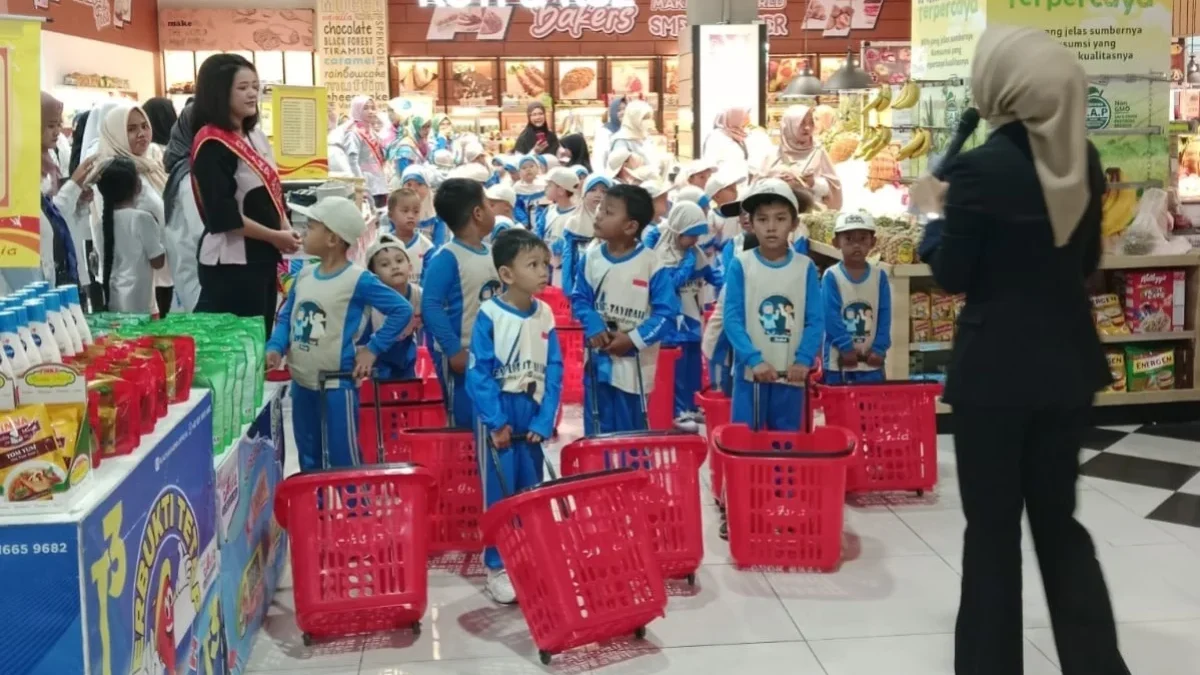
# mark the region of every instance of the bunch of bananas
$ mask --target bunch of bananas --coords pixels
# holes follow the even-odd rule
[[[1104,193],[1102,205],[1102,236],[1107,237],[1118,235],[1124,231],[1133,220],[1138,204],[1137,190],[1128,188],[1110,189]],[[1125,182],[1125,176],[1119,168],[1111,168],[1106,173],[1110,182],[1120,183]]]
[[[864,115],[870,111],[874,110],[880,112],[886,111],[891,104],[892,95],[890,85],[886,83],[878,85],[875,96],[866,104],[862,111]]]
[[[918,158],[928,154],[932,147],[932,136],[928,129],[920,128],[914,131],[912,138],[909,142],[902,147],[897,155],[897,160],[901,160],[913,158]]]
[[[875,157],[879,152],[888,147],[891,141],[892,135],[891,129],[887,127],[874,127],[867,130],[854,155],[855,159],[869,160]]]
[[[921,90],[919,86],[911,80],[906,80],[897,96],[891,102],[891,109],[898,110],[912,108],[919,102]]]

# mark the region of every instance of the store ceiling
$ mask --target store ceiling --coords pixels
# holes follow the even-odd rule
[[[252,3],[248,3],[244,0],[158,0],[158,7],[163,8],[200,9],[243,9],[249,4],[256,9],[315,9],[317,0],[256,0]]]

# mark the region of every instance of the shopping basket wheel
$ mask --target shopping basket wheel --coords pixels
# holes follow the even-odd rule
[[[636,628],[634,632],[634,637],[638,640],[644,640],[647,634],[647,630],[645,626],[641,626]]]
[[[696,584],[696,573],[691,573],[686,577],[686,581],[689,586],[694,587]],[[643,629],[644,633],[644,627]]]
[[[414,635],[419,635],[421,632],[421,621],[417,620],[419,621],[414,621],[411,625],[411,630]]]
[[[540,660],[543,665],[550,665],[552,659],[552,655],[549,651],[543,650],[539,650],[539,656]]]
[[[309,647],[313,644],[314,641],[312,636],[309,633],[305,632],[301,635],[302,642],[304,646]]]
[[[923,489],[919,489],[917,490],[916,491],[916,495],[919,499],[920,498],[924,496],[925,492]]]

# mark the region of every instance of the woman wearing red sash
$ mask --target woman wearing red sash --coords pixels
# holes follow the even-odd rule
[[[199,69],[196,86],[193,128],[198,129],[192,145],[191,164],[192,184],[204,224],[204,234],[199,244],[198,272],[201,289],[197,312],[226,312],[241,316],[262,316],[269,336],[277,310],[276,270],[282,254],[292,254],[300,248],[300,236],[289,228],[283,193],[269,143],[258,127],[259,78],[252,64],[242,56],[219,53],[206,59]]]
[[[367,192],[372,195],[375,205],[381,208],[386,206],[388,194],[388,183],[384,174],[385,158],[384,147],[373,127],[373,123],[376,119],[376,103],[368,96],[361,95],[353,98],[350,107],[350,120],[333,131],[329,137],[330,143],[339,147],[345,152],[351,173],[356,177],[364,179]]]

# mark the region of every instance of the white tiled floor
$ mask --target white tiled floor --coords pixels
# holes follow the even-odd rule
[[[832,574],[767,574],[737,571],[730,563],[727,546],[717,537],[718,517],[715,508],[705,506],[705,556],[696,589],[672,584],[667,616],[650,624],[646,641],[625,640],[559,655],[549,669],[542,666],[518,608],[497,608],[481,594],[482,579],[437,570],[430,574],[429,607],[420,636],[403,633],[351,638],[307,648],[302,646],[294,621],[289,580],[278,593],[251,659],[249,672],[343,675],[518,675],[542,673],[667,674],[789,673],[799,675],[948,675],[953,672],[953,630],[958,598],[962,527],[953,456],[948,439],[943,439],[939,465],[941,484],[935,496],[870,498],[846,508],[845,563]],[[1200,667],[1200,529],[1159,523],[1142,518],[1161,500],[1161,491],[1096,478],[1080,481],[1080,518],[1092,531],[1113,597],[1123,651],[1134,675],[1195,675]],[[1059,671],[1039,574],[1032,554],[1027,554],[1025,569],[1026,675],[1048,675]],[[1158,446],[1124,451],[1200,464],[1200,447],[1167,439]]]

